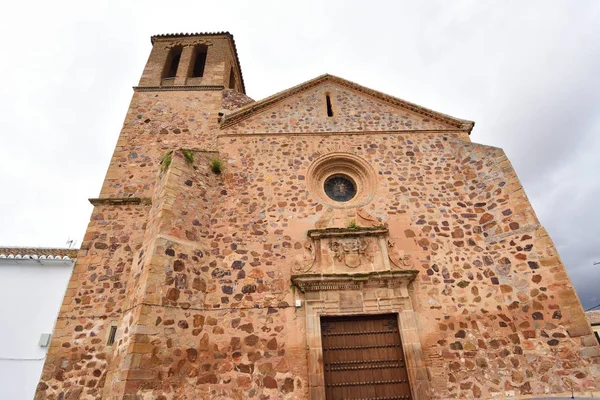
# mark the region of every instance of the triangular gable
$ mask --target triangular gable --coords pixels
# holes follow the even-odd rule
[[[226,115],[221,120],[221,129],[230,128],[234,131],[269,133],[288,132],[342,132],[365,131],[426,130],[459,130],[469,132],[473,129],[474,122],[452,117],[385,94],[359,85],[341,78],[326,74],[271,96],[260,101],[249,104]],[[333,118],[328,118],[325,99],[328,94],[332,104]]]

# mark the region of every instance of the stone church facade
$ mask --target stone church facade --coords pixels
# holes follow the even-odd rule
[[[233,37],[228,33],[152,36],[153,48],[130,105],[99,198],[89,199],[95,206],[59,316],[35,399],[383,399],[528,398],[597,391],[600,350],[555,247],[539,222],[511,165],[502,149],[470,142],[473,123],[436,112],[327,74],[257,102],[247,97]]]

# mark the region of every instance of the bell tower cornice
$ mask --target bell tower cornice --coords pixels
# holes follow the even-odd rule
[[[232,89],[245,94],[245,86],[235,43],[233,35],[228,32],[209,32],[207,33],[187,33],[161,34],[152,36],[151,41],[153,48],[136,91],[142,88],[174,88],[172,90],[199,90],[215,90],[215,88]]]

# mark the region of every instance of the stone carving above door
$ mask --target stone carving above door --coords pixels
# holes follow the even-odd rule
[[[413,270],[416,261],[419,257],[406,249],[389,235],[387,225],[372,227],[315,229],[307,231],[307,238],[302,248],[299,248],[292,262],[291,269],[293,275],[310,274],[332,274],[341,273],[345,274],[366,273],[376,271],[403,270]]]
[[[389,259],[392,269],[410,269],[415,265],[412,258],[410,253],[406,253],[402,250],[398,249],[395,242],[390,239],[387,240],[388,254]]]
[[[302,293],[298,296],[305,301],[307,342],[312,346],[309,352],[309,370],[324,371],[320,318],[327,315],[359,315],[398,312],[402,340],[408,344],[405,361],[409,368],[409,377],[413,383],[419,399],[428,399],[428,388],[427,373],[424,369],[423,353],[418,337],[417,319],[413,312],[409,286],[417,276],[419,272],[413,268],[413,262],[402,241],[390,236],[387,226],[378,225],[370,227],[313,229],[307,232],[307,241],[302,249],[296,245],[298,252],[292,268],[291,283]],[[326,384],[323,373],[311,375],[311,393],[317,393],[313,398],[325,399],[324,385]],[[415,254],[414,259],[418,260],[419,256]]]
[[[303,246],[296,255],[292,264],[292,274],[349,273],[360,272],[381,271],[390,270],[385,239],[388,232],[387,227],[379,226],[377,227],[352,229],[348,228],[331,228],[309,230],[307,239]]]
[[[333,254],[334,261],[335,260],[342,263],[349,268],[356,268],[360,266],[363,258],[367,258],[369,261],[373,261],[375,251],[377,251],[376,246],[370,246],[373,244],[371,240],[361,237],[343,237],[341,238],[333,238],[329,240],[329,247]]]
[[[307,273],[311,271],[315,264],[316,254],[313,241],[309,239],[304,243],[303,248],[303,254],[298,256],[294,262],[292,268],[292,272],[295,274]]]

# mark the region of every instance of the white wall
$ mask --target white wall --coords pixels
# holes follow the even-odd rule
[[[38,343],[41,333],[51,333],[73,268],[73,260],[30,260],[0,259],[0,399],[13,400],[32,400],[42,369],[47,348],[39,347]]]

